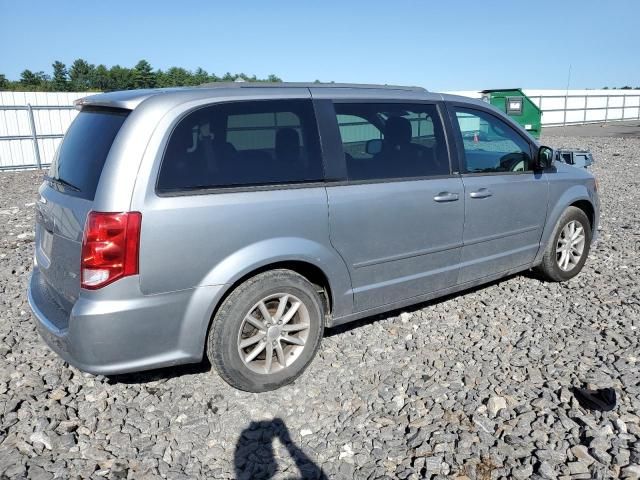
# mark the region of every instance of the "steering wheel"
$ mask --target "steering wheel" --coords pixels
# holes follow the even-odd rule
[[[519,153],[511,153],[506,155],[501,158],[500,162],[500,166],[504,171],[515,172],[522,172],[526,171],[527,165],[522,153],[518,152]]]

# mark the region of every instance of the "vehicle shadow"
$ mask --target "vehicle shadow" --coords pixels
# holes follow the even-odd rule
[[[166,381],[170,379],[180,377],[186,375],[193,375],[205,373],[211,370],[211,365],[205,358],[201,362],[174,366],[155,369],[131,373],[106,376],[107,383],[111,385],[116,384],[142,384],[157,381]]]
[[[273,443],[275,439],[279,440],[294,461],[299,471],[299,476],[292,475],[286,478],[297,479],[319,479],[324,480],[328,478],[321,468],[312,461],[292,440],[283,419],[278,418],[272,420],[251,422],[247,428],[243,430],[236,444],[234,455],[235,478],[239,480],[260,479],[264,480],[273,478],[278,471],[278,464],[274,452]]]
[[[534,272],[528,270],[508,275],[490,282],[477,285],[461,291],[416,304],[413,304],[406,307],[388,311],[383,313],[371,316],[355,321],[333,327],[325,330],[324,337],[330,337],[344,333],[375,322],[381,320],[391,317],[397,316],[402,312],[407,312],[411,313],[422,309],[431,305],[435,305],[496,285],[520,276],[532,279],[540,279]]]

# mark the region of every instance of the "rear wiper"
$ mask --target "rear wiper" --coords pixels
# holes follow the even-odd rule
[[[63,179],[59,178],[52,177],[47,175],[45,175],[45,179],[53,183],[55,183],[63,186],[64,187],[68,188],[73,191],[79,192],[82,191],[78,187]]]

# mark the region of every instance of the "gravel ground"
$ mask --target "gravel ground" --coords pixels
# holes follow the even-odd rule
[[[31,266],[35,195],[40,176],[35,172],[0,173],[0,478],[256,478],[518,478],[636,478],[640,475],[639,280],[640,214],[640,139],[547,137],[543,141],[555,146],[590,147],[595,155],[602,199],[601,240],[580,276],[565,284],[544,283],[526,273],[483,288],[329,331],[311,368],[294,384],[271,393],[251,394],[233,390],[206,366],[191,366],[112,378],[90,376],[66,365],[40,342],[24,295]],[[611,412],[590,412],[579,406],[572,393],[573,386],[614,387],[619,398]]]

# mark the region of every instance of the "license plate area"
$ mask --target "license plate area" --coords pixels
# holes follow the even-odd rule
[[[42,253],[47,260],[50,261],[53,242],[53,234],[42,227],[42,235],[40,244],[40,248]]]

